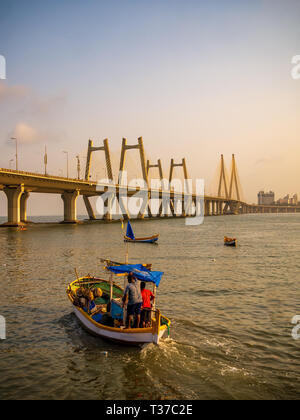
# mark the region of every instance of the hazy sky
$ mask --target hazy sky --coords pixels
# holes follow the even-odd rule
[[[214,0],[210,1],[190,0],[95,0],[33,1],[1,0],[0,15],[0,54],[5,56],[7,64],[7,80],[0,80],[0,167],[13,166],[14,144],[8,139],[15,134],[21,143],[19,150],[20,169],[42,171],[44,146],[48,148],[49,172],[61,174],[66,172],[66,157],[61,151],[66,150],[70,152],[71,172],[75,177],[76,163],[75,157],[79,152],[83,157],[89,137],[100,144],[105,137],[109,138],[114,160],[118,160],[122,137],[127,137],[129,143],[136,143],[138,136],[143,136],[147,154],[152,160],[162,158],[165,174],[169,171],[170,158],[180,159],[186,157],[191,177],[205,178],[209,190],[222,152],[229,167],[232,152],[236,155],[245,200],[254,202],[259,189],[274,189],[277,198],[288,193],[300,193],[300,81],[291,78],[292,57],[300,54],[300,0]],[[36,214],[55,210],[58,197],[53,201],[33,199],[30,209]],[[6,214],[4,193],[0,192],[0,214]],[[103,165],[104,161],[99,155],[98,163]],[[137,155],[132,154],[131,163]],[[137,165],[134,170],[139,173]]]

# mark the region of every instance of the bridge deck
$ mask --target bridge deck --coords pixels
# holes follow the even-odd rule
[[[0,190],[4,190],[8,200],[8,225],[17,225],[26,219],[26,203],[30,192],[54,194],[61,194],[64,204],[64,221],[70,223],[76,222],[76,200],[79,194],[84,196],[85,201],[89,215],[91,219],[95,218],[91,205],[87,197],[100,196],[109,189],[119,197],[125,196],[130,197],[138,193],[142,193],[141,198],[146,199],[146,205],[141,212],[141,218],[149,204],[149,199],[158,199],[163,201],[165,197],[170,198],[170,207],[173,216],[179,216],[174,211],[176,201],[183,201],[183,196],[182,192],[170,191],[165,191],[161,189],[149,189],[132,186],[124,186],[110,183],[102,184],[95,181],[90,181],[74,179],[50,175],[6,169],[0,169]],[[239,214],[252,213],[300,212],[300,206],[284,206],[268,205],[268,206],[249,204],[234,199],[223,197],[216,197],[204,195],[204,211],[205,215]],[[190,197],[195,204],[202,197],[194,193],[188,194],[184,193],[184,197]],[[123,207],[122,212],[129,217],[128,210]],[[182,206],[182,215],[185,215],[185,206]],[[123,205],[120,201],[119,199],[120,206]]]

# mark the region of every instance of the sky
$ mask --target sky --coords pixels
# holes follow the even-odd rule
[[[17,137],[19,142],[19,169],[43,172],[43,153],[47,145],[49,174],[66,175],[66,150],[69,154],[71,177],[76,175],[76,154],[80,155],[83,168],[89,138],[101,146],[103,138],[108,138],[114,161],[118,164],[122,138],[126,136],[129,144],[136,144],[138,137],[143,136],[147,157],[153,162],[161,157],[166,178],[172,157],[178,162],[185,156],[190,178],[205,178],[207,192],[216,192],[215,181],[221,153],[229,170],[232,152],[235,154],[244,198],[249,203],[257,202],[257,191],[273,189],[277,199],[289,193],[300,193],[300,81],[291,78],[292,57],[300,54],[300,2],[296,0],[213,0],[209,2],[198,0],[86,0],[40,1],[0,0],[0,54],[6,58],[6,80],[0,80],[0,167],[14,167],[15,147],[11,137]],[[29,201],[29,212],[35,215],[61,212],[61,199],[52,197],[41,200],[35,194]],[[99,154],[95,156],[92,172],[93,178],[105,176],[103,155]],[[132,175],[141,176],[137,152],[128,152],[128,162]],[[0,191],[0,215],[6,215],[6,197]]]

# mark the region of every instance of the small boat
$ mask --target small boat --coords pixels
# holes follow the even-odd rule
[[[153,293],[156,294],[156,288],[159,286],[163,273],[149,270],[148,266],[140,264],[131,265],[112,262],[108,260],[101,260],[106,262],[106,268],[110,273],[110,279],[108,280],[86,276],[73,281],[67,288],[67,294],[73,306],[73,310],[76,316],[84,328],[90,333],[96,336],[114,341],[119,343],[133,345],[141,345],[149,343],[153,343],[158,344],[164,335],[169,332],[170,325],[171,323],[169,319],[160,314],[160,310],[153,307],[151,327],[141,328],[125,328],[126,312],[122,306],[122,298],[124,293],[124,289],[113,281],[114,273],[118,279],[121,275],[125,278],[129,273],[133,273],[138,280],[153,284]],[[93,304],[88,303],[88,307],[82,307],[78,300],[79,291],[84,291],[88,292],[97,290],[97,299],[95,291]]]
[[[224,237],[224,245],[227,246],[231,246],[236,247],[237,245],[237,240],[236,238],[232,238]]]
[[[17,229],[20,231],[27,231],[27,228],[25,226],[21,226]]]
[[[127,225],[127,229],[125,237],[124,235],[124,240],[125,242],[144,243],[155,243],[157,242],[159,238],[159,234],[154,235],[150,237],[138,238],[135,237],[130,221],[128,221]]]

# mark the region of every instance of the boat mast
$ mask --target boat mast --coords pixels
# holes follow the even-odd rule
[[[157,288],[155,284],[154,285],[153,290],[154,300],[152,310],[155,311],[156,307],[156,290]]]
[[[129,257],[129,253],[128,242],[126,242],[126,249],[125,260],[125,264],[128,265]]]
[[[110,278],[110,304],[111,304],[113,297],[113,274],[111,271]]]
[[[128,243],[129,242],[125,241],[125,248],[126,246],[125,251],[126,249],[125,254],[125,263],[127,266],[129,259],[128,253],[129,255]],[[121,219],[121,225],[122,229],[123,237],[125,237],[124,224],[124,219],[125,218]]]

